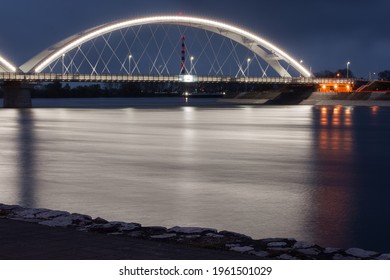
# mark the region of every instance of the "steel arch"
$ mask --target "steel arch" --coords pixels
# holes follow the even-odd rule
[[[0,73],[9,72],[16,72],[16,70],[17,70],[15,66],[14,66],[8,61],[0,55]]]
[[[24,72],[29,73],[33,72],[39,73],[56,60],[66,53],[89,41],[108,33],[129,27],[151,24],[174,24],[188,26],[205,30],[219,34],[237,42],[255,53],[265,61],[282,77],[291,77],[291,74],[278,62],[283,59],[304,77],[310,77],[311,73],[296,60],[284,51],[268,41],[256,35],[238,27],[225,23],[205,18],[182,16],[154,16],[152,17],[146,17],[135,19],[130,19],[109,23],[85,31],[72,36],[58,43],[34,57],[19,68]]]

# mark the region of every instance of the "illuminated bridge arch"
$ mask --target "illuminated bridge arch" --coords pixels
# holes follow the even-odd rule
[[[17,70],[15,66],[14,66],[4,58],[0,55],[0,73],[9,72],[16,72],[16,70]]]
[[[238,27],[225,23],[209,19],[196,17],[180,16],[154,16],[135,19],[124,20],[106,24],[90,29],[70,37],[60,42],[39,54],[20,67],[21,70],[26,73],[41,73],[53,63],[60,60],[66,54],[84,44],[111,32],[118,31],[126,28],[147,25],[159,24],[185,26],[203,30],[221,35],[243,46],[255,54],[268,64],[280,77],[289,77],[293,76],[289,72],[289,68],[293,68],[300,76],[307,77],[311,76],[310,72],[288,54],[284,51],[268,41],[256,35]],[[285,65],[284,67],[281,62]]]

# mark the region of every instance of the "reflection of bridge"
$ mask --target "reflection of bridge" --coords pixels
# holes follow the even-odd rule
[[[7,84],[12,84],[12,94],[6,94],[6,99],[23,99],[15,88],[15,83],[51,82],[55,81],[64,82],[166,82],[189,83],[217,83],[292,84],[310,85],[325,83],[339,84],[352,83],[352,80],[335,79],[329,80],[313,78],[310,71],[305,68],[302,60],[298,61],[283,50],[264,38],[233,25],[205,18],[182,16],[156,16],[120,21],[106,24],[81,32],[62,41],[42,52],[17,68],[0,56],[0,80],[7,92]]]

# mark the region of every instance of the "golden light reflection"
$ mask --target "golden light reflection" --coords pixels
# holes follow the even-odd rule
[[[320,122],[322,126],[326,126],[328,124],[328,120],[327,109],[326,107],[322,107],[321,110],[321,115]]]
[[[379,106],[371,106],[371,111],[372,115],[376,115],[377,114],[379,110]]]
[[[352,133],[350,129],[342,130],[342,127],[350,127],[352,124],[352,112],[353,108],[349,107],[344,107],[339,105],[332,108],[321,107],[320,112],[320,125],[325,129],[320,129],[319,134],[319,147],[321,150],[325,150],[329,149],[338,151],[339,150],[350,151],[352,148]],[[334,129],[329,130],[324,128],[329,126]]]
[[[351,163],[353,152],[353,132],[351,127],[352,123],[353,109],[352,107],[335,106],[337,107],[321,107],[319,117],[320,126],[317,136],[317,147],[316,152],[318,157],[318,161],[325,164],[327,168],[321,169],[317,176],[317,179],[321,188],[315,194],[315,212],[316,228],[319,240],[323,240],[324,244],[329,244],[329,237],[331,236],[336,245],[344,243],[348,240],[349,236],[345,234],[350,226],[353,209],[353,202],[349,190],[342,186],[349,186],[351,178],[348,164],[342,167],[345,172],[338,172],[339,166],[337,163]]]
[[[333,110],[332,125],[337,126],[341,125],[340,124],[340,112],[341,108],[339,106],[335,106]]]
[[[345,113],[344,120],[344,125],[349,127],[350,125],[351,127],[352,121],[352,109],[350,108],[346,108],[344,112]]]

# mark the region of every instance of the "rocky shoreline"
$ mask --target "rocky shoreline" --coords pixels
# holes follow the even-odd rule
[[[272,259],[293,260],[301,259],[312,260],[318,259],[323,260],[373,260],[390,260],[390,254],[381,253],[355,248],[344,249],[336,248],[324,248],[312,243],[285,238],[272,238],[255,240],[248,236],[242,234],[226,231],[217,231],[216,229],[195,227],[177,227],[167,228],[158,226],[152,227],[145,227],[137,223],[131,223],[112,221],[111,222],[99,217],[94,219],[87,215],[63,211],[35,208],[26,208],[16,205],[12,205],[0,204],[0,218],[10,219],[38,224],[53,227],[57,227],[72,228],[79,231],[88,232],[93,232],[110,235],[122,235],[145,239],[154,240],[161,242],[167,242],[184,244],[192,246],[212,249],[217,250],[232,251],[255,256],[261,259],[274,260]]]

